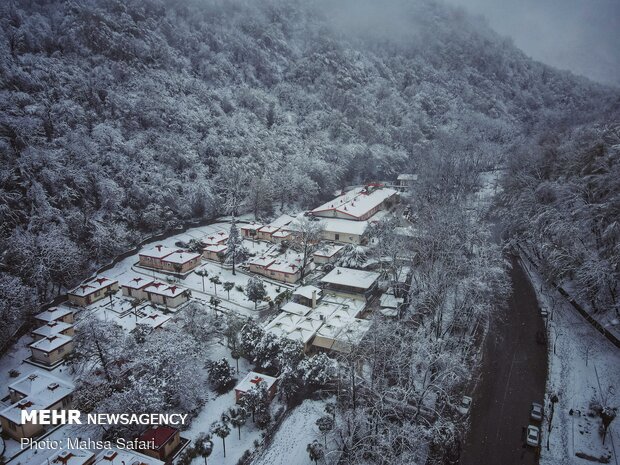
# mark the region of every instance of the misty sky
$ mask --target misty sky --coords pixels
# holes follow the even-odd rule
[[[481,14],[487,17],[492,28],[503,35],[511,37],[516,45],[529,55],[538,60],[562,69],[567,69],[597,81],[620,86],[620,0],[445,0],[446,2],[459,5],[475,14]]]

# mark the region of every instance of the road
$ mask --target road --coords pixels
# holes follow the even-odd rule
[[[543,320],[540,316],[536,297],[527,276],[516,258],[512,257],[510,274],[513,290],[506,309],[491,322],[490,332],[485,344],[479,383],[472,396],[474,400],[470,420],[470,430],[464,442],[459,465],[515,465],[537,464],[538,460],[534,449],[524,446],[524,428],[529,422],[529,409],[532,401],[543,402],[547,373],[547,356],[545,346],[537,343],[536,332],[544,329]]]

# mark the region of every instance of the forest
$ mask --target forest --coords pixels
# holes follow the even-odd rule
[[[3,341],[40,305],[87,277],[97,266],[151,234],[172,228],[188,220],[241,211],[268,218],[275,208],[312,205],[346,185],[371,180],[393,179],[399,172],[459,172],[460,159],[476,160],[479,169],[509,164],[511,170],[526,171],[506,184],[522,213],[532,217],[566,199],[559,194],[587,186],[566,184],[565,169],[591,170],[592,196],[618,197],[597,182],[606,166],[616,170],[613,130],[592,130],[593,121],[607,121],[618,112],[618,91],[536,63],[478,19],[434,1],[394,2],[377,9],[370,1],[358,4],[292,0],[250,1],[96,0],[77,2],[32,0],[3,2],[0,8],[0,313]],[[556,264],[561,257],[550,258],[557,273],[575,272],[596,289],[593,302],[616,301],[616,288],[605,281],[617,257],[616,226],[575,214],[561,220],[573,228],[585,222],[601,234],[582,242],[578,262]],[[524,235],[540,234],[527,221],[518,228]],[[543,228],[550,244],[557,235]],[[360,24],[358,14],[364,10],[366,22]],[[546,175],[529,173],[539,167]],[[579,209],[578,202],[562,208]],[[398,28],[385,27],[397,20]]]

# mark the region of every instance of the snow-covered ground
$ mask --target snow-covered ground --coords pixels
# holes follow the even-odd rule
[[[541,465],[583,464],[592,463],[592,458],[602,459],[606,463],[620,463],[620,420],[612,421],[604,446],[602,442],[600,417],[592,415],[591,404],[596,403],[620,408],[620,351],[591,326],[558,292],[545,285],[534,268],[526,262],[526,268],[536,290],[541,307],[549,312],[548,333],[549,369],[545,407],[546,418],[543,427]],[[551,394],[557,394],[560,401],[556,404],[550,432],[549,425],[550,398]]]

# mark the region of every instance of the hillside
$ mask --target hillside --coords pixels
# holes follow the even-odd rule
[[[440,151],[479,158],[481,167],[497,164],[542,122],[583,123],[618,97],[608,89],[534,62],[478,21],[457,10],[424,0],[412,4],[396,2],[374,9],[371,3],[340,3],[289,1],[245,2],[149,0],[67,2],[38,0],[2,4],[0,36],[0,245],[3,269],[0,279],[0,319],[17,322],[40,303],[83,278],[94,266],[152,232],[164,230],[184,220],[237,210],[269,215],[273,205],[309,205],[346,184],[362,180],[392,178],[402,170],[423,172],[429,155]]]

